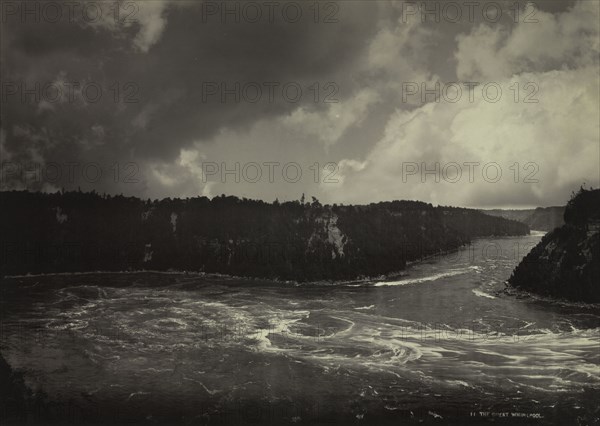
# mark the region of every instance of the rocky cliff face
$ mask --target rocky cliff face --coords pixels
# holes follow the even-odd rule
[[[509,280],[510,285],[543,295],[563,298],[576,301],[600,302],[600,190],[582,190],[567,204],[564,215],[565,224],[544,236],[540,242],[523,260],[515,270]]]
[[[26,412],[25,408],[27,403],[31,396],[30,390],[26,387],[20,374],[14,372],[13,370],[0,353],[0,424],[18,424],[17,421],[24,422],[27,420],[22,417]]]

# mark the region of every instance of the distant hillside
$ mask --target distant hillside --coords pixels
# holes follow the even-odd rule
[[[242,276],[299,280],[346,279],[384,274],[403,269],[408,262],[436,253],[453,250],[479,236],[528,234],[527,225],[486,215],[476,210],[437,206],[415,201],[397,201],[358,206],[324,206],[314,199],[310,204],[297,201],[273,204],[233,197],[149,200],[75,192],[48,194],[12,191],[0,193],[0,230],[3,246],[0,273],[6,274],[108,270],[183,270],[213,272]]]
[[[539,207],[535,209],[515,210],[494,209],[490,210],[480,210],[485,214],[517,221],[527,224],[531,230],[546,231],[550,231],[564,224],[563,218],[565,207],[563,206],[554,206],[552,207]]]
[[[544,295],[560,297],[577,301],[600,302],[600,190],[582,190],[566,206],[564,216],[564,225],[545,235],[538,245],[525,257],[515,270],[508,281],[512,286],[535,292]]]

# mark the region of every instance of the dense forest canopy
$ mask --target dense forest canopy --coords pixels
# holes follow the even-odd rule
[[[1,273],[5,275],[31,273],[109,270],[179,270],[213,272],[243,276],[299,280],[352,279],[363,276],[374,276],[402,270],[408,262],[433,254],[456,249],[476,236],[526,235],[530,230],[522,223],[486,215],[476,210],[432,205],[417,201],[397,201],[374,203],[367,205],[322,205],[317,199],[271,203],[222,195],[214,198],[200,197],[182,199],[142,200],[132,197],[101,195],[94,192],[34,193],[23,191],[1,192],[0,230],[2,234],[2,250]]]

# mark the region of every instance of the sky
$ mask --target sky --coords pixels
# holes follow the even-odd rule
[[[525,208],[564,204],[580,186],[600,186],[599,34],[600,8],[598,0],[526,2],[504,1],[488,2],[316,1],[74,1],[2,1],[0,53],[1,107],[0,138],[1,190],[24,189],[53,192],[63,188],[150,198],[232,195],[268,201],[316,197],[323,203],[361,204],[398,199],[420,200],[434,204],[487,208]]]

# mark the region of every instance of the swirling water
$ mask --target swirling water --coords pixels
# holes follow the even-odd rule
[[[540,234],[523,237],[481,239],[453,254],[433,258],[414,265],[395,279],[329,284],[320,283],[299,285],[186,274],[145,273],[54,275],[5,279],[2,286],[2,320],[0,350],[15,370],[22,372],[27,385],[65,409],[44,414],[80,422],[107,418],[118,423],[130,422],[204,424],[330,424],[472,423],[593,424],[600,418],[600,306],[547,300],[516,293],[506,294],[504,283],[523,256],[540,238]]]

